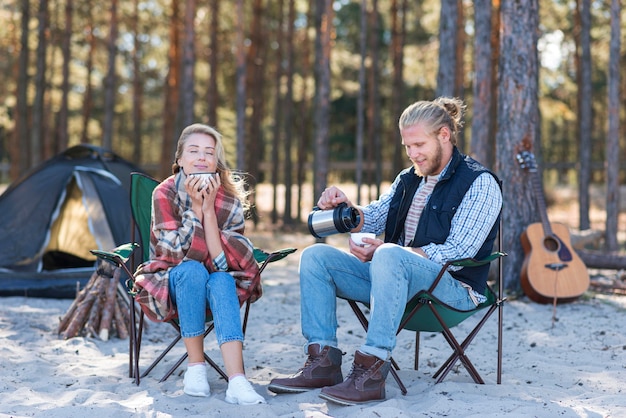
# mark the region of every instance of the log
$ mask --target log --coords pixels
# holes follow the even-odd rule
[[[591,245],[596,248],[604,238],[605,234],[604,231],[587,229],[570,233],[570,238],[572,246],[576,250],[583,250],[586,246]]]
[[[97,331],[100,327],[102,306],[104,304],[103,289],[106,282],[100,276],[100,280],[94,285],[94,290],[98,295],[97,299],[92,306],[86,327],[88,332],[87,332],[89,336],[98,336]]]
[[[575,250],[585,264],[587,268],[609,269],[614,270],[619,270],[626,269],[626,255],[622,254],[601,252],[600,251],[582,250]]]
[[[115,269],[113,276],[105,286],[106,293],[105,294],[105,301],[103,306],[99,332],[99,337],[104,341],[108,340],[111,328],[116,302],[117,284],[119,283],[120,275],[120,269]]]
[[[82,290],[78,292],[76,297],[72,304],[63,318],[61,318],[57,331],[57,334],[61,334],[66,328],[68,324],[71,319],[73,314],[77,307],[83,299],[86,294],[97,280],[99,276],[97,271],[94,272],[85,286]]]
[[[122,339],[126,339],[128,336],[128,332],[126,316],[123,314],[124,310],[121,306],[120,298],[116,298],[115,307],[115,313],[114,317],[115,327],[117,332],[118,338]]]
[[[626,295],[626,276],[621,275],[610,278],[606,276],[591,279],[590,284],[591,289],[602,293]]]
[[[130,328],[129,303],[134,303],[133,299],[128,295],[125,288],[120,283],[121,270],[109,263],[101,262],[84,288],[78,292],[75,299],[66,313],[60,320],[58,334],[67,339],[80,335],[100,338],[105,341],[115,334],[123,340],[128,337]]]
[[[98,296],[96,292],[90,291],[85,298],[81,301],[76,310],[72,316],[71,320],[63,333],[64,340],[70,338],[77,336],[80,330],[82,329],[86,322],[88,317],[88,313],[90,310],[97,296]]]

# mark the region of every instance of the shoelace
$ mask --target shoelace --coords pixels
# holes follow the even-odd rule
[[[359,365],[353,363],[348,377],[346,380],[351,379],[357,380],[364,376],[368,370],[368,369],[365,368]]]
[[[199,383],[204,383],[205,381],[205,375],[202,373],[192,373],[188,375],[188,379],[192,381],[194,384]]]
[[[242,391],[248,393],[254,392],[256,395],[256,393],[250,384],[247,380],[239,380],[234,382],[234,383],[236,387],[237,391]]]
[[[313,356],[309,355],[306,360],[304,366],[298,371],[300,372],[304,371],[303,370],[316,365],[322,360],[322,356]]]

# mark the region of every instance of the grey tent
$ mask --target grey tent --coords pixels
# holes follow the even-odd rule
[[[90,249],[110,249],[129,240],[131,219],[129,200],[130,173],[141,169],[111,152],[95,146],[85,144],[72,147],[41,164],[10,185],[0,197],[0,296],[21,295],[44,297],[75,297],[77,284],[85,284],[93,271],[96,259],[89,253]]]

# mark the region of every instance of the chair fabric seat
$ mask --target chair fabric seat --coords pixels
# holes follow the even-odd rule
[[[445,304],[437,298],[425,291],[421,291],[416,295],[415,299],[407,304],[402,321],[409,318],[411,312],[418,304],[430,304],[438,313],[448,328],[455,327],[470,317],[495,303],[496,299],[492,291],[488,291],[486,301],[480,304],[474,309],[466,311],[456,309]],[[439,320],[430,309],[426,309],[424,305],[417,313],[411,316],[404,328],[411,331],[424,332],[442,332],[444,328]]]

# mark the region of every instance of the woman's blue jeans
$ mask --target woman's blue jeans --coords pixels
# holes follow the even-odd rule
[[[217,341],[219,345],[232,341],[243,341],[243,335],[240,314],[240,307],[236,289],[235,281],[231,275],[225,272],[218,272],[210,273],[202,263],[188,259],[170,270],[169,279],[170,298],[176,304],[182,337],[187,338],[203,335],[205,330],[206,314],[209,306],[213,316]]]
[[[440,270],[440,265],[416,254],[411,249],[392,244],[382,244],[376,251],[371,261],[364,263],[351,254],[326,244],[316,244],[305,249],[301,256],[300,264],[301,310],[302,332],[308,344],[317,344],[338,347],[336,335],[337,324],[336,307],[338,297],[356,300],[370,305],[370,320],[365,344],[361,347],[361,351],[387,360],[396,346],[396,332],[409,299],[419,291],[429,288]],[[476,308],[466,289],[449,274],[445,273],[433,294],[446,303],[458,309],[467,310]]]

